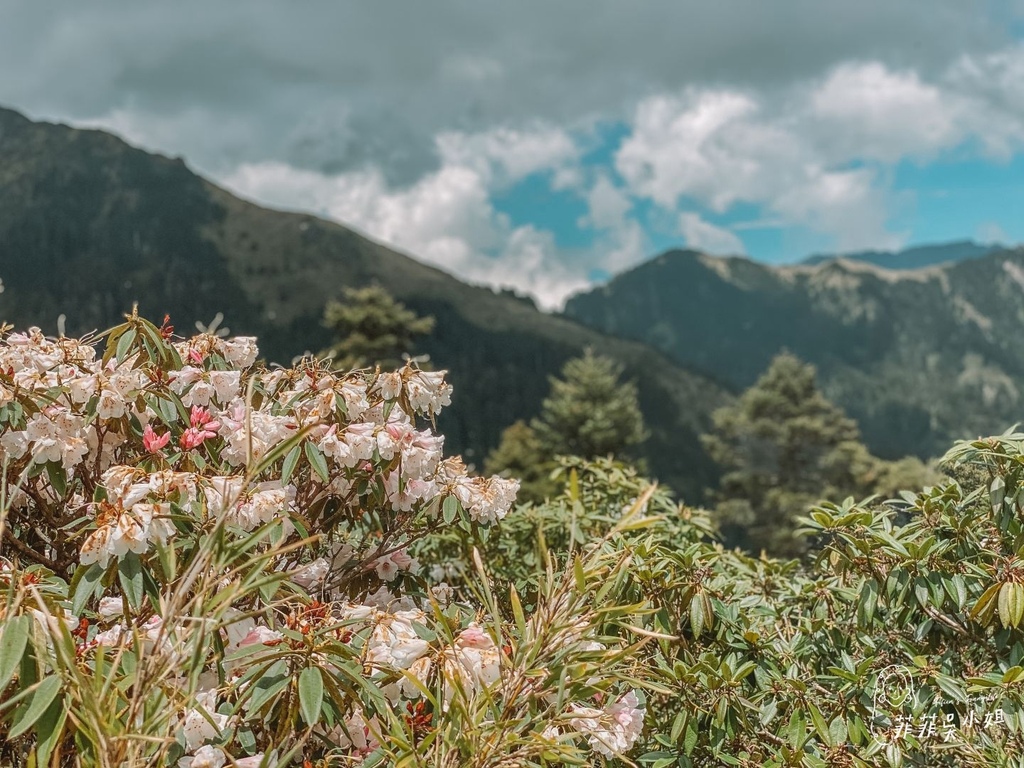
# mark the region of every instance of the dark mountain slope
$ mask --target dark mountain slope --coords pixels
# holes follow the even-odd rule
[[[739,258],[714,258],[690,251],[671,251],[613,279],[608,285],[570,299],[565,313],[597,329],[652,343],[680,362],[706,370],[738,388],[750,385],[778,351],[787,349],[818,366],[824,391],[860,423],[869,447],[886,458],[912,453],[924,456],[940,454],[953,439],[1000,431],[1021,418],[1024,373],[1024,250],[1016,249],[937,267],[900,272],[842,259],[811,266],[772,267]]]
[[[158,320],[167,312],[182,332],[222,311],[232,332],[258,335],[268,359],[284,362],[305,351],[322,348],[328,339],[318,321],[326,300],[339,296],[343,286],[379,282],[409,306],[437,317],[436,333],[419,346],[438,366],[450,369],[457,400],[442,419],[449,447],[479,461],[509,422],[535,414],[548,387],[547,377],[557,372],[564,361],[588,345],[623,362],[639,386],[642,404],[653,434],[645,450],[655,474],[692,497],[716,476],[696,437],[707,425],[709,412],[729,398],[721,386],[672,363],[645,345],[606,337],[565,318],[542,314],[525,301],[472,286],[373,242],[344,227],[306,215],[273,211],[242,201],[190,172],[183,162],[137,150],[110,134],[30,121],[14,111],[0,109],[0,276],[6,289],[0,296],[0,318],[20,325],[37,324],[54,333],[58,314],[65,313],[68,334],[113,325],[137,300],[143,313]]]

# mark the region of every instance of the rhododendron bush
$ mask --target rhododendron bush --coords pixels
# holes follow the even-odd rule
[[[634,653],[653,633],[631,635],[628,610],[607,599],[607,584],[621,582],[626,562],[613,547],[591,546],[564,569],[553,557],[541,564],[525,610],[517,589],[492,581],[485,558],[471,550],[456,586],[432,579],[450,564],[420,561],[412,554],[449,530],[482,542],[488,527],[507,516],[517,491],[515,480],[472,476],[458,457],[446,457],[432,420],[452,397],[443,373],[420,370],[336,372],[313,358],[284,369],[260,366],[254,338],[181,338],[134,315],[102,337],[46,339],[37,329],[4,335],[0,343],[0,532],[0,765],[177,765],[183,768],[290,765],[518,765],[599,761],[628,753],[640,734],[645,710]]]

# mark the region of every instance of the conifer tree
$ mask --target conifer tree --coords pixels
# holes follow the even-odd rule
[[[802,543],[794,538],[795,516],[805,514],[810,506],[824,498],[841,499],[848,495],[868,495],[878,471],[878,462],[861,443],[857,425],[817,389],[814,367],[785,352],[773,360],[767,372],[735,402],[713,413],[713,433],[702,438],[710,455],[724,470],[717,496],[719,520],[727,542],[756,552],[763,549],[774,555],[791,555],[799,553]]]
[[[570,360],[564,365],[561,379],[551,378],[551,393],[543,402],[540,416],[532,421],[532,426],[542,444],[554,455],[574,455],[586,458],[623,454],[646,438],[636,387],[632,382],[620,383],[622,368],[609,358],[596,355],[589,348],[582,357]]]
[[[421,317],[398,302],[380,285],[372,285],[361,288],[345,287],[341,301],[329,301],[325,308],[323,324],[333,332],[335,343],[320,355],[333,356],[336,368],[353,368],[377,364],[386,369],[401,367],[403,354],[412,352],[414,337],[431,333],[434,326],[434,317]]]
[[[622,370],[615,362],[588,349],[582,357],[569,360],[562,369],[561,378],[551,377],[551,394],[543,401],[541,414],[528,425],[518,421],[503,432],[501,443],[490,454],[485,465],[487,472],[516,477],[523,480],[518,499],[539,501],[559,490],[548,477],[557,464],[556,456],[571,455],[589,459],[611,455],[628,460],[629,450],[646,437],[635,384],[619,382]]]

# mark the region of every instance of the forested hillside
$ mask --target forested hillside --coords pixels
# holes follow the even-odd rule
[[[924,457],[940,455],[951,440],[998,432],[1021,418],[1021,383],[1024,377],[1024,250],[1015,249],[919,270],[892,271],[856,261],[832,260],[820,264],[775,267],[740,258],[715,258],[692,251],[671,251],[613,279],[608,285],[570,299],[565,314],[600,330],[651,343],[681,363],[702,369],[736,387],[748,387],[766,368],[774,355],[785,349],[816,366],[824,393],[858,422],[868,447],[882,457],[893,458],[911,453]]]
[[[233,334],[256,334],[267,359],[284,363],[300,353],[322,349],[330,339],[320,320],[327,300],[341,297],[343,287],[379,283],[413,310],[436,319],[435,329],[414,351],[429,354],[435,367],[450,369],[450,379],[472,408],[451,407],[441,418],[449,449],[479,463],[509,423],[535,415],[549,387],[548,376],[589,345],[620,361],[636,381],[652,435],[644,449],[653,473],[693,499],[715,478],[715,469],[698,443],[712,410],[730,398],[718,383],[674,364],[644,345],[612,339],[567,319],[540,313],[529,300],[462,283],[451,276],[380,245],[344,227],[307,215],[272,211],[241,200],[191,172],[183,161],[143,152],[107,133],[31,121],[14,111],[0,109],[0,276],[5,290],[0,296],[0,320],[56,332],[58,314],[66,314],[66,332],[74,334],[115,325],[137,300],[150,318],[168,314],[183,334],[222,311]]]

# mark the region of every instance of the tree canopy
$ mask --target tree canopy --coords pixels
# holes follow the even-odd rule
[[[361,288],[345,287],[342,301],[329,301],[324,310],[323,324],[332,331],[335,341],[322,355],[334,357],[336,368],[343,369],[378,364],[387,369],[401,367],[403,354],[411,353],[415,337],[431,333],[434,327],[434,318],[421,317],[396,300],[380,285],[373,285]]]
[[[757,382],[732,404],[713,413],[713,431],[703,439],[710,456],[724,469],[715,507],[727,543],[754,551],[763,549],[781,557],[800,553],[807,541],[794,537],[795,519],[821,499],[895,492],[897,486],[908,480],[923,483],[932,477],[920,460],[909,458],[892,464],[874,457],[861,442],[857,424],[824,396],[817,386],[815,368],[787,352],[778,355]]]

